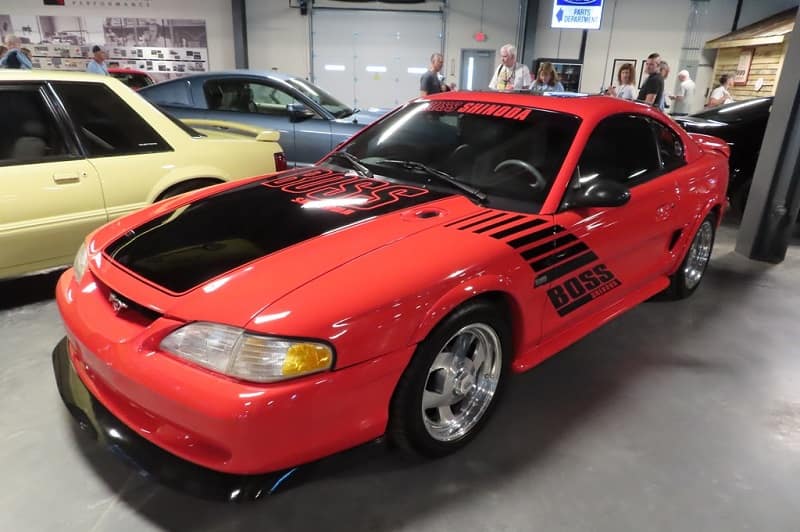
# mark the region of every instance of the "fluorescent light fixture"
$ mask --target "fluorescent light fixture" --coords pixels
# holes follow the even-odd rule
[[[407,69],[407,73],[412,74],[424,74],[428,69],[424,67],[408,67]]]
[[[379,73],[384,73],[388,70],[386,66],[376,65],[370,65],[366,67],[366,71],[368,72]]]
[[[467,79],[466,90],[471,91],[473,88],[474,63],[474,58],[469,56],[468,65]]]
[[[327,64],[323,66],[326,71],[345,71],[346,69],[345,65]]]

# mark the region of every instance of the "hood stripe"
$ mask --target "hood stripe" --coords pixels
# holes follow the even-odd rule
[[[598,259],[598,257],[592,252],[590,251],[568,262],[562,264],[543,273],[537,277],[534,284],[537,286],[547,282],[551,282],[569,273]]]
[[[482,228],[474,232],[480,234],[497,228],[519,220],[525,218],[521,215],[516,215],[501,221]]]
[[[493,230],[527,218],[527,220],[487,235],[497,240],[501,240],[507,245],[518,250],[521,257],[537,275],[534,283],[535,287],[551,282],[598,259],[597,255],[583,242],[578,241],[578,237],[571,233],[555,236],[565,231],[564,227],[557,225],[547,225],[543,219],[490,211],[479,216],[474,215],[447,225],[456,225],[469,222],[456,228],[460,230],[469,230],[477,234],[487,233]],[[498,220],[491,224],[484,225],[493,220]],[[525,233],[536,227],[536,231]],[[532,247],[528,247],[532,244],[539,244]],[[507,240],[510,236],[515,238]]]
[[[497,213],[470,223],[466,225],[459,227],[460,230],[464,230],[472,228],[483,224],[493,220],[497,219],[506,215],[505,213]]]
[[[526,250],[521,253],[522,257],[526,260],[530,260],[550,252],[566,244],[576,241],[578,238],[571,234],[568,234],[555,239],[547,243]]]
[[[550,255],[538,261],[531,263],[532,268],[536,271],[541,271],[551,267],[569,258],[588,250],[588,246],[584,242],[580,242],[575,245],[558,252]]]
[[[528,229],[544,224],[544,220],[540,219],[535,219],[517,225],[507,229],[498,232],[491,235],[494,238],[498,239],[502,239],[513,235]]]
[[[486,212],[482,211],[475,213],[466,217],[448,223],[443,226],[446,227],[450,227],[467,221],[477,217],[482,216],[486,214]]]

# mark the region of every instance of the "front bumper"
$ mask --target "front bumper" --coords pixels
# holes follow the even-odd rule
[[[101,444],[125,460],[142,474],[170,487],[203,498],[231,501],[254,500],[271,493],[292,476],[296,469],[259,475],[235,475],[214,471],[181,459],[165,451],[141,437],[119,420],[94,397],[79,378],[70,359],[67,338],[63,338],[54,349],[52,355],[55,378],[60,395],[67,408],[82,429],[90,434]]]
[[[385,431],[391,395],[414,349],[412,345],[354,366],[279,383],[263,384],[242,382],[193,366],[158,350],[159,338],[182,323],[162,316],[145,322],[112,309],[106,288],[88,270],[79,284],[68,269],[60,278],[56,291],[56,300],[67,331],[68,341],[61,347],[64,369],[55,371],[71,378],[58,381],[64,397],[74,414],[109,444],[117,444],[103,427],[111,417],[130,433],[159,449],[202,469],[238,478],[267,475],[270,479],[294,468],[379,438]],[[77,412],[82,410],[92,424]],[[105,417],[97,415],[101,407]],[[64,386],[74,380],[76,385]]]

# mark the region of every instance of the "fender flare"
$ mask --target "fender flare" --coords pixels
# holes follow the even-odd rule
[[[519,323],[521,312],[519,303],[509,289],[510,280],[507,276],[500,274],[487,274],[466,279],[451,288],[439,297],[420,320],[412,336],[410,343],[417,344],[425,339],[437,325],[457,307],[484,294],[491,293],[499,293],[506,297],[510,304],[510,318],[512,322],[513,343],[516,347],[517,328],[515,324]]]

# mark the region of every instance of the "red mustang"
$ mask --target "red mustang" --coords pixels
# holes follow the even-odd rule
[[[726,197],[729,147],[711,136],[688,134],[652,107],[605,97],[557,97],[491,93],[447,93],[411,102],[358,134],[315,166],[212,187],[167,200],[105,226],[89,236],[57,287],[57,302],[69,334],[54,350],[54,365],[61,396],[82,425],[143,468],[176,486],[197,475],[211,475],[232,500],[273,490],[295,467],[385,435],[400,447],[430,456],[445,455],[469,442],[486,422],[510,372],[526,371],[628,309],[663,291],[682,298],[696,290],[706,268]]]

